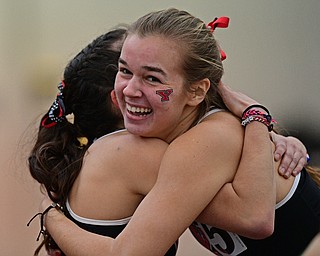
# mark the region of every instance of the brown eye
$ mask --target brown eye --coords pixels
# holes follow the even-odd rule
[[[153,76],[149,76],[145,78],[147,79],[146,80],[150,82],[154,82],[152,83],[157,82],[157,83],[161,81],[157,78]]]

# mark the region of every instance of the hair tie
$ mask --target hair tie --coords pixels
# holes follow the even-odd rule
[[[82,146],[87,146],[88,142],[89,142],[87,137],[77,137],[77,139],[80,145],[80,148],[84,147]]]
[[[213,33],[217,27],[220,28],[227,28],[229,24],[229,17],[223,17],[225,16],[217,18],[216,18],[212,21],[209,23],[208,23],[207,27],[210,28],[211,32]],[[222,61],[226,59],[226,55],[224,51],[219,47],[221,60]]]
[[[62,122],[65,118],[65,106],[63,100],[63,95],[62,91],[65,86],[64,81],[61,81],[58,86],[59,92],[55,100],[50,108],[48,112],[43,119],[40,125],[46,128],[49,128],[55,125],[59,122]]]

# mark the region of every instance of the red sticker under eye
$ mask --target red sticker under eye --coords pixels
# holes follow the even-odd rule
[[[165,101],[169,101],[169,96],[173,93],[173,89],[167,89],[163,90],[157,90],[156,93],[158,95],[161,97],[161,101],[163,102]]]

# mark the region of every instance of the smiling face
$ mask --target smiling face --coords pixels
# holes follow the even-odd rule
[[[125,126],[130,132],[141,136],[150,137],[157,137],[170,142],[188,129],[195,118],[194,110],[196,107],[189,103],[192,98],[191,94],[187,92],[184,86],[184,79],[181,65],[181,61],[183,54],[183,50],[174,41],[158,36],[147,36],[142,38],[134,34],[126,39],[123,46],[119,62],[119,71],[116,78],[115,85],[115,89],[120,108],[124,117]]]

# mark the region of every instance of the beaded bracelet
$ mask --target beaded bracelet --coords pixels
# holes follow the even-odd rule
[[[41,234],[45,236],[46,236],[47,233],[44,227],[44,218],[45,216],[49,211],[50,210],[54,208],[63,212],[63,207],[58,203],[53,202],[52,204],[45,209],[42,213],[40,212],[34,215],[31,219],[27,224],[28,227],[34,219],[38,216],[40,215],[40,230],[38,235],[36,241],[39,241]]]
[[[254,121],[257,121],[262,123],[267,126],[269,132],[271,132],[273,129],[273,123],[269,122],[267,119],[260,116],[250,116],[246,118],[247,119],[242,120],[241,125],[245,127],[248,124]]]
[[[261,105],[255,104],[254,104],[245,109],[242,115],[242,119],[241,123],[244,127],[248,124],[254,121],[257,121],[262,123],[267,126],[269,132],[271,132],[273,129],[273,124],[277,122],[272,118],[267,108]],[[266,114],[258,109],[254,109],[252,108],[257,107],[262,109],[266,111],[268,113]]]

